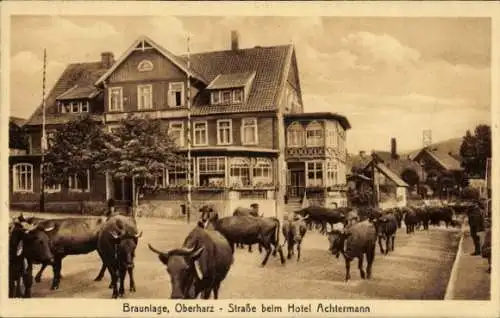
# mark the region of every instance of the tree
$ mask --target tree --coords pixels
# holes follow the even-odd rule
[[[478,125],[475,129],[473,136],[470,131],[467,131],[460,147],[460,155],[462,158],[462,165],[469,176],[477,176],[483,178],[485,177],[486,162],[488,158],[491,158],[491,128],[487,125]]]
[[[401,173],[401,178],[413,189],[420,181],[420,179],[417,172],[415,170],[408,168]]]
[[[157,177],[163,175],[164,169],[168,169],[179,163],[183,158],[177,155],[177,147],[174,141],[169,134],[166,125],[160,120],[149,119],[148,117],[140,118],[133,115],[129,115],[121,121],[119,126],[106,136],[105,140],[104,157],[99,163],[105,171],[109,173],[112,177],[121,178],[131,178],[135,189],[133,195],[133,199],[136,203],[138,199],[138,194],[144,191],[154,191],[155,189],[149,181],[153,180]]]
[[[69,176],[86,174],[88,170],[99,170],[99,163],[103,157],[104,140],[105,134],[103,124],[97,121],[88,114],[83,116],[78,117],[64,125],[60,126],[56,132],[47,138],[49,146],[45,153],[44,178],[44,183],[47,185],[67,184]]]

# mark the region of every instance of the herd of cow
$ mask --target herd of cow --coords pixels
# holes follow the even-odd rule
[[[338,258],[340,254],[344,255],[346,271],[345,280],[350,280],[350,262],[358,257],[361,278],[370,278],[377,240],[382,255],[394,250],[395,234],[404,222],[409,235],[419,228],[428,229],[430,224],[439,225],[442,220],[448,227],[461,225],[454,218],[454,211],[450,206],[432,207],[408,207],[383,210],[371,208],[361,209],[338,208],[334,209],[316,206],[307,207],[284,217],[283,224],[276,217],[265,217],[259,213],[258,204],[248,208],[238,207],[231,216],[221,217],[213,207],[207,205],[200,208],[200,219],[185,239],[182,247],[163,252],[148,244],[150,250],[158,255],[160,262],[164,264],[171,279],[171,298],[189,299],[196,298],[201,294],[204,299],[208,299],[213,291],[213,297],[217,299],[220,286],[233,264],[235,247],[249,246],[250,253],[252,244],[258,244],[259,252],[264,249],[265,255],[261,265],[265,266],[270,256],[279,254],[281,263],[286,264],[282,246],[287,245],[287,259],[291,258],[297,250],[297,261],[300,261],[301,243],[307,231],[316,228],[328,237],[329,251]],[[100,282],[107,269],[111,277],[112,298],[124,295],[126,273],[129,277],[129,290],[135,293],[134,270],[135,250],[142,233],[138,229],[135,218],[121,215],[114,215],[98,218],[85,217],[48,219],[33,217],[25,217],[21,214],[9,223],[9,297],[30,297],[33,283],[33,264],[42,264],[41,268],[35,277],[35,282],[40,282],[44,269],[50,265],[53,269],[52,290],[58,289],[60,284],[62,261],[66,256],[86,254],[97,251],[102,261],[101,269],[95,280]],[[365,254],[367,261],[366,274],[362,266]],[[280,245],[281,234],[285,241]]]

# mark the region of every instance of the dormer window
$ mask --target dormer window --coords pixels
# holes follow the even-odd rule
[[[243,90],[241,89],[237,89],[233,91],[233,102],[236,103],[241,103],[243,100]]]
[[[230,104],[231,102],[231,91],[222,91],[222,103],[225,104]]]
[[[64,114],[65,113],[76,113],[89,112],[89,101],[61,101],[59,102],[60,108],[60,112]]]
[[[211,93],[211,103],[212,105],[216,105],[220,103],[220,91],[216,91]]]
[[[153,68],[153,63],[149,60],[142,60],[138,65],[138,71],[141,72],[151,71]]]

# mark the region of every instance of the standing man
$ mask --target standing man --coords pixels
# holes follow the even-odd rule
[[[481,211],[481,207],[480,203],[476,201],[467,211],[469,227],[470,229],[470,234],[472,238],[474,245],[474,249],[475,249],[473,253],[471,253],[472,256],[481,255],[480,239],[478,233],[484,231],[484,220]]]

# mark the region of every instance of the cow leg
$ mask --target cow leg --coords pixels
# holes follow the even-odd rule
[[[382,237],[379,236],[378,238],[378,242],[380,249],[381,254],[384,254],[384,250],[382,244]]]
[[[345,260],[345,270],[346,268],[345,282],[346,282],[351,278],[350,273],[350,260],[346,259]]]
[[[118,296],[122,297],[124,296],[125,284],[125,277],[127,273],[126,269],[124,268],[120,268],[118,272],[119,274],[119,282],[120,286],[119,287]]]
[[[60,276],[62,265],[62,258],[59,258],[59,257],[55,259],[53,265],[53,275],[54,275],[52,284],[51,289],[52,290],[56,290],[59,288],[60,280]]]
[[[376,248],[374,244],[373,247],[369,249],[367,253],[366,252],[367,258],[367,279],[371,279],[372,275],[372,265],[374,260],[375,254],[375,250]]]
[[[106,266],[103,262],[100,270],[98,274],[94,280],[95,281],[101,281],[104,276],[106,270]]]
[[[30,262],[29,261],[26,270],[23,274],[24,292],[24,298],[31,298],[31,290],[33,283],[33,272],[32,274],[33,268],[33,264]]]
[[[298,243],[297,246],[297,263],[300,259],[301,249],[301,243]]]
[[[248,247],[248,252],[251,253],[252,253],[252,244],[249,244]]]
[[[48,265],[49,264],[42,264],[42,266],[35,277],[35,282],[39,283],[40,281],[41,283],[41,277],[44,270],[45,270]]]
[[[270,244],[266,242],[267,243],[263,244],[264,247],[266,251],[266,254],[264,259],[262,263],[261,262],[261,266],[265,266],[268,260],[271,253],[271,248]]]
[[[394,235],[390,238],[392,238],[391,247],[391,251],[394,251],[395,237],[395,235]]]
[[[135,292],[136,290],[135,286],[135,282],[133,272],[133,267],[129,267],[128,270],[129,277],[130,283],[129,291],[131,292]]]
[[[363,269],[363,264],[364,254],[361,254],[359,258],[358,259],[358,268],[360,272],[360,275],[362,279],[365,279],[365,271]]]
[[[219,281],[220,282],[216,282],[213,287],[213,291],[214,299],[218,299],[218,297],[220,285],[221,282]]]
[[[389,252],[391,241],[391,237],[389,234],[388,237],[387,235],[385,239],[386,247],[385,254],[387,255]]]
[[[118,296],[118,289],[117,287],[118,283],[118,279],[119,273],[118,269],[114,268],[115,269],[109,269],[109,271],[111,275],[111,285],[113,290],[112,294],[112,298],[117,298]]]
[[[293,243],[287,240],[286,243],[287,241],[287,259],[291,259],[293,252]]]

